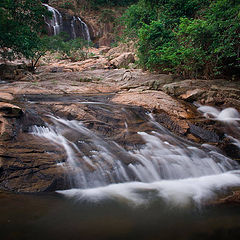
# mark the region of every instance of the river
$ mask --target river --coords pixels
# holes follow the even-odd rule
[[[67,156],[56,161],[56,167],[64,171],[68,185],[67,189],[57,189],[56,193],[34,194],[11,194],[1,193],[0,201],[1,215],[0,219],[1,227],[0,235],[2,239],[149,239],[212,239],[216,237],[220,239],[236,239],[240,234],[240,218],[237,207],[232,205],[226,206],[212,204],[215,200],[227,193],[233,188],[240,186],[240,173],[238,163],[227,157],[216,147],[206,144],[196,144],[173,134],[158,123],[153,114],[145,109],[110,103],[111,95],[62,97],[56,96],[44,97],[25,95],[23,100],[29,113],[34,112],[34,119],[40,117],[41,121],[28,122],[27,135],[63,150]],[[95,116],[92,120],[78,120],[68,115],[56,114],[56,104],[60,103],[60,109],[67,105],[75,104],[79,108],[85,108],[85,114],[90,113]]]

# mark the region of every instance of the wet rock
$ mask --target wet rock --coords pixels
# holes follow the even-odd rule
[[[192,134],[196,137],[201,139],[206,142],[211,143],[219,143],[220,139],[219,135],[217,134],[213,131],[208,130],[204,128],[193,124],[189,124],[189,130],[191,134]]]
[[[85,119],[92,120],[90,119],[95,120],[95,119],[92,115],[88,113],[87,108],[82,105],[76,104],[64,104],[58,103],[60,104],[53,104],[52,108],[57,115],[62,116],[63,116],[68,119],[83,120]]]
[[[159,91],[158,92],[154,91],[145,91],[140,93],[136,92],[124,92],[120,93],[113,97],[112,101],[116,103],[124,104],[141,106],[147,109],[154,110],[154,109],[160,112],[163,111],[170,115],[170,116],[174,116],[181,119],[190,119],[196,114],[193,109],[189,106],[174,99],[163,92]]]
[[[187,121],[178,119],[178,118],[172,116],[172,117],[165,113],[159,113],[161,114],[157,114],[156,121],[161,124],[165,127],[172,132],[176,133],[180,135],[185,135],[187,132],[189,128],[189,125]]]
[[[0,103],[0,114],[4,117],[9,117],[7,118],[11,117],[16,118],[20,117],[23,113],[22,109],[19,107],[15,105],[9,103],[1,102]]]
[[[57,162],[63,162],[66,158],[64,151],[48,142],[46,140],[40,141],[30,134],[24,133],[18,135],[15,141],[9,141],[5,143],[1,149],[0,157],[1,161],[0,188],[6,190],[18,192],[36,192],[51,191],[57,189],[62,189],[67,183],[63,169],[57,165]]]
[[[0,140],[3,141],[11,140],[16,134],[16,121],[13,119],[8,119],[1,117],[0,118]]]
[[[177,101],[171,97],[162,92],[158,91],[159,92],[151,91],[145,91],[140,93],[138,92],[124,92],[113,97],[112,101],[116,103],[141,106],[155,113],[158,113],[158,118],[157,120],[167,128],[172,131],[178,134],[183,135],[187,133],[189,126],[188,119],[190,119],[197,114],[191,107],[183,103]]]
[[[205,91],[201,89],[196,89],[192,90],[189,90],[185,93],[179,96],[179,98],[180,98],[187,101],[194,102],[192,101],[197,101]]]
[[[238,189],[237,191],[233,191],[232,194],[226,197],[220,199],[213,202],[212,204],[216,205],[223,204],[240,204],[240,192]]]
[[[240,148],[233,143],[233,142],[228,139],[224,139],[226,140],[221,144],[221,148],[226,154],[228,156],[231,158],[240,162]]]

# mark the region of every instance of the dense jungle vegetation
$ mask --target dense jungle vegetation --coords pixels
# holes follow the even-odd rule
[[[168,72],[193,78],[200,77],[208,78],[219,77],[228,77],[234,80],[240,77],[240,0],[182,0],[128,0],[121,1],[113,0],[92,0],[88,1],[78,0],[79,4],[86,3],[99,8],[103,6],[127,6],[126,11],[122,19],[124,26],[124,37],[128,40],[134,40],[137,44],[139,64],[142,68],[159,72]],[[34,58],[43,46],[41,41],[43,21],[42,16],[46,10],[41,5],[41,1],[25,0],[2,0],[0,4],[0,42],[1,54],[11,56],[21,54],[28,58]],[[71,4],[68,0],[65,4]],[[12,51],[6,51],[12,48]]]
[[[239,77],[240,51],[240,1],[234,0],[215,0],[211,1],[205,0],[140,0],[137,4],[130,6],[126,12],[124,18],[126,26],[125,32],[130,39],[136,39],[138,43],[138,53],[140,64],[143,68],[163,72],[170,72],[183,75],[185,77],[197,77],[202,76],[206,78],[223,76],[229,76],[234,79]]]

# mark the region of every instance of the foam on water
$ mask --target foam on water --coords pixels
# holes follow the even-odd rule
[[[233,124],[237,124],[237,121],[240,121],[240,115],[238,111],[236,109],[232,108],[227,108],[220,111],[214,107],[208,106],[200,106],[198,109],[198,111],[202,112],[206,118],[212,118],[212,119],[224,122]]]
[[[81,184],[79,187],[94,187],[97,181],[101,186],[111,183],[116,183],[136,180],[142,182],[151,182],[158,181],[162,179],[181,179],[191,177],[198,177],[213,174],[218,174],[226,171],[235,169],[238,167],[237,163],[214,150],[209,150],[185,143],[179,141],[172,136],[168,135],[164,131],[163,133],[154,131],[151,134],[143,132],[137,132],[146,143],[139,149],[131,151],[127,151],[114,142],[107,142],[95,134],[78,121],[70,121],[60,118],[50,117],[56,125],[52,126],[42,127],[34,126],[32,130],[35,135],[46,138],[55,143],[61,146],[65,149],[67,156],[66,162],[72,169],[81,168],[85,169],[86,173],[79,172],[79,182],[89,183],[86,185]],[[88,148],[88,155],[82,152],[80,148],[73,142],[64,136],[66,129],[77,132],[81,136],[88,139],[88,144],[82,145]],[[124,165],[124,158],[132,159],[131,163]],[[89,174],[85,166],[89,166],[95,170]],[[118,156],[115,152],[121,152],[123,157]],[[92,177],[86,177],[87,174]]]
[[[105,199],[115,199],[140,204],[145,203],[152,199],[160,198],[170,203],[177,205],[185,205],[191,202],[199,204],[208,199],[215,196],[217,191],[229,187],[240,186],[240,177],[239,164],[222,154],[220,150],[208,144],[198,145],[191,143],[173,135],[154,120],[153,116],[150,115],[149,123],[155,127],[155,130],[149,133],[143,132],[136,133],[141,136],[145,143],[137,149],[128,151],[113,141],[107,140],[88,129],[81,122],[73,120],[71,121],[60,118],[49,116],[52,123],[48,124],[44,127],[34,126],[31,131],[36,136],[44,138],[62,147],[66,151],[67,158],[64,164],[58,164],[72,174],[72,185],[73,189],[59,192],[67,196],[74,197],[79,200],[99,201]],[[216,114],[216,118],[223,119],[229,118],[229,116],[236,117],[231,110],[219,112],[214,108],[211,112]],[[77,134],[77,141],[67,136]]]
[[[110,199],[127,202],[138,205],[147,203],[152,200],[146,193],[152,192],[154,196],[174,205],[181,206],[185,206],[193,202],[199,204],[203,203],[203,202],[216,196],[217,192],[226,188],[240,185],[240,171],[233,171],[215,175],[199,177],[200,178],[192,178],[177,180],[164,180],[150,183],[136,182],[113,184],[103,187],[84,189],[72,189],[58,192],[69,197],[73,197],[81,201],[91,201],[95,202],[107,199]]]

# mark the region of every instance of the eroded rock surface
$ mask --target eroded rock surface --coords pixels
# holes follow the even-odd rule
[[[222,107],[226,108],[227,107],[234,107],[240,111],[240,95],[239,82],[233,82],[221,79],[216,80],[185,80],[163,85],[161,88],[164,92],[168,94],[190,102],[198,101],[199,103],[207,105],[213,105]]]
[[[8,78],[2,80],[7,81],[0,85],[0,129],[1,133],[0,187],[7,190],[23,192],[40,192],[66,188],[68,183],[64,170],[58,163],[66,162],[66,153],[62,148],[45,140],[39,139],[28,133],[33,125],[44,126],[48,121],[46,115],[52,114],[70,120],[78,120],[84,123],[87,128],[106,137],[115,141],[126,149],[130,150],[143,143],[142,138],[135,134],[139,129],[146,132],[151,131],[148,124],[140,119],[144,119],[146,113],[152,113],[156,121],[174,133],[197,143],[208,143],[219,147],[229,156],[234,159],[240,159],[240,151],[236,151],[236,146],[231,139],[225,136],[226,126],[219,122],[209,119],[205,119],[196,109],[192,103],[196,101],[202,104],[211,104],[222,108],[230,106],[240,110],[239,88],[238,83],[224,81],[188,80],[182,80],[173,75],[151,73],[136,69],[109,69],[110,61],[121,56],[120,50],[115,52],[105,46],[97,51],[94,58],[79,62],[62,61],[39,67],[35,74],[25,74],[20,78],[15,78],[8,81]],[[92,102],[97,101],[116,105],[116,109],[101,110],[93,104],[86,104],[92,95]],[[132,106],[140,108],[132,115],[124,116],[117,109],[124,109]],[[227,129],[235,137],[234,133],[231,129]],[[136,118],[137,114],[142,118]]]
[[[110,65],[114,67],[115,68],[122,68],[127,67],[130,63],[134,63],[135,61],[135,59],[133,53],[129,52],[130,53],[124,53],[110,61]]]

